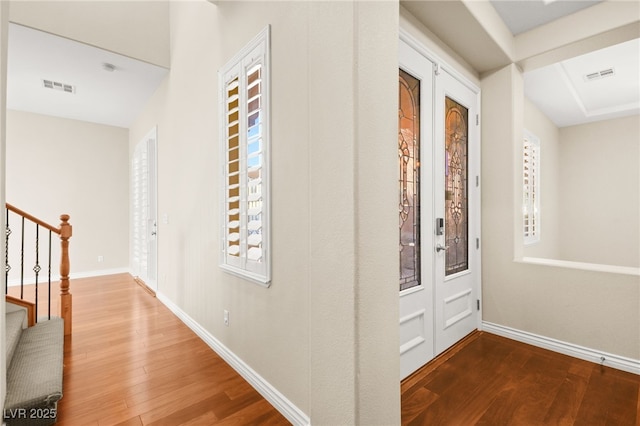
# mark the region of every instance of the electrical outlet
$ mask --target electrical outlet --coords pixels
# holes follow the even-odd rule
[[[228,310],[224,310],[224,325],[228,327],[229,325],[229,312]]]
[[[102,262],[104,261],[104,257],[101,255],[100,254],[97,258],[97,261],[101,263]]]

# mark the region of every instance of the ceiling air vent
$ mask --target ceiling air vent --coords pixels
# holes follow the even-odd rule
[[[51,89],[69,93],[75,93],[75,86],[58,82],[50,80],[43,79],[43,87]]]
[[[615,75],[615,71],[614,68],[608,68],[603,70],[595,72],[590,73],[583,76],[584,80],[587,82],[596,80],[608,77],[611,77]]]

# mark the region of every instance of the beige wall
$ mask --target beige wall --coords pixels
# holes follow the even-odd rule
[[[74,1],[53,1],[11,0],[10,21],[48,32],[157,65],[165,67],[169,67],[169,2],[165,0],[131,1],[112,1],[96,0]]]
[[[10,110],[7,114],[7,144],[6,185],[7,201],[19,208],[57,226],[60,214],[70,214],[73,233],[70,244],[71,277],[95,273],[104,270],[127,270],[129,263],[128,253],[129,203],[128,133],[127,129]],[[13,267],[9,277],[10,281],[19,277],[19,253],[11,249]],[[53,240],[53,277],[58,278],[57,263],[59,257],[59,241]],[[98,256],[104,256],[104,262],[98,262]],[[17,223],[13,223],[13,230],[18,232]]]
[[[356,292],[357,402],[358,412],[357,425],[391,424],[399,422],[400,403],[399,372],[398,280],[397,175],[398,171],[397,142],[398,52],[398,2],[390,1],[372,6],[364,2],[356,2],[357,77],[356,96],[356,196]]]
[[[131,147],[152,127],[158,124],[159,190],[159,216],[167,215],[168,223],[159,222],[159,291],[237,355],[311,418],[312,424],[393,424],[399,422],[399,375],[397,290],[393,290],[397,272],[395,213],[396,138],[397,3],[297,2],[219,2],[217,6],[203,1],[170,4],[172,71],[129,132]],[[216,71],[267,24],[271,24],[272,96],[272,286],[266,289],[219,270],[219,140]],[[230,327],[223,326],[223,309],[230,310]]]
[[[640,138],[640,115],[568,127],[560,129],[560,178],[562,195],[560,199],[560,258],[573,261],[635,267],[640,267]]]
[[[523,247],[522,256],[619,266],[636,267],[640,265],[640,170],[640,144],[638,138],[640,127],[640,116],[634,116],[567,127],[559,129],[529,101],[525,98],[524,111],[524,128],[532,132],[541,140],[541,242]]]
[[[524,109],[524,128],[536,136],[540,142],[541,171],[540,186],[540,207],[541,211],[540,226],[540,241],[523,247],[523,256],[555,259],[559,259],[560,254],[559,241],[560,235],[559,223],[560,219],[559,208],[559,197],[563,194],[562,181],[559,176],[560,158],[559,160],[560,139],[559,130],[535,105],[525,98]]]
[[[313,424],[398,424],[400,416],[399,387],[396,200],[397,52],[397,2],[191,2],[171,2],[166,14],[170,23],[171,72],[130,130],[130,150],[153,126],[158,125],[159,161],[159,215],[168,219],[159,223],[159,292],[174,303],[249,365],[310,417]],[[483,208],[483,314],[484,320],[625,356],[640,359],[639,294],[637,277],[515,263],[520,193],[513,180],[520,172],[517,149],[524,123],[522,79],[515,65],[490,74],[482,80]],[[217,70],[269,22],[272,26],[272,61],[273,283],[269,290],[223,273],[218,267],[219,229]],[[458,65],[466,77],[477,83],[477,73],[401,8],[400,24],[447,62]],[[124,49],[116,35],[101,31],[112,50]],[[222,309],[230,310],[230,327],[223,327]],[[70,37],[93,36],[85,27]],[[168,53],[147,61],[158,63],[169,58]]]
[[[521,172],[520,166],[522,129],[524,124],[522,76],[516,66],[512,65],[486,76],[482,81],[482,107],[484,119],[482,129],[482,167],[484,184],[482,188],[483,221],[483,320],[594,349],[640,360],[640,288],[638,276],[568,269],[515,262],[513,257],[518,257],[517,244],[522,244],[520,215],[522,192],[521,186],[514,183]]]
[[[0,2],[0,205],[4,206],[5,202],[5,181],[6,151],[5,137],[6,129],[6,77],[7,55],[8,19],[8,2]],[[3,408],[6,395],[6,347],[5,327],[0,327],[0,402]],[[0,303],[0,316],[4,319],[5,311],[5,303]],[[0,230],[5,228],[5,222],[4,215],[0,215]],[[0,249],[0,258],[4,258],[5,248],[3,245]],[[5,279],[4,274],[1,274],[0,285],[5,286]]]
[[[479,75],[463,58],[450,48],[443,42],[408,11],[404,7],[400,7],[400,27],[415,38],[441,60],[445,62],[474,84],[480,86]]]

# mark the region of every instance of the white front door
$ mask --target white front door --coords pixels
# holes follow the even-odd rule
[[[136,145],[132,161],[132,255],[131,264],[133,275],[137,277],[153,290],[157,291],[157,174],[156,170],[157,158],[157,133],[155,128]]]
[[[398,206],[399,210],[400,308],[400,334],[401,378],[406,377],[434,357],[433,281],[434,277],[432,248],[434,243],[433,220],[433,114],[432,106],[433,92],[433,78],[432,63],[401,40],[399,47],[400,68],[399,73],[399,115],[398,148],[399,170],[398,175],[399,193]]]
[[[479,162],[480,154],[478,112],[478,92],[463,84],[444,67],[436,78],[435,101],[436,163],[445,166],[437,168],[435,182],[435,212],[438,224],[442,223],[443,227],[436,232],[435,279],[435,356],[441,353],[477,328],[479,324],[479,289],[480,273],[479,238],[480,232],[479,211],[480,207],[479,186]]]
[[[437,61],[415,49],[416,42],[399,41],[399,130],[398,135],[399,181],[399,260],[401,380],[406,377],[478,327],[479,316],[476,305],[479,291],[480,267],[476,240],[479,236],[479,190],[475,185],[479,169],[479,133],[476,121],[478,102],[478,91],[462,83]]]

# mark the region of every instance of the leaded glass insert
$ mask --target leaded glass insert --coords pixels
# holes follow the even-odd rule
[[[399,121],[398,144],[399,166],[399,246],[400,276],[399,287],[400,291],[417,286],[421,284],[420,271],[420,161],[419,153],[420,143],[420,80],[399,69]]]
[[[445,276],[468,270],[468,190],[467,186],[468,178],[468,109],[448,97],[445,97],[445,208],[445,244],[448,248],[445,257]]]

